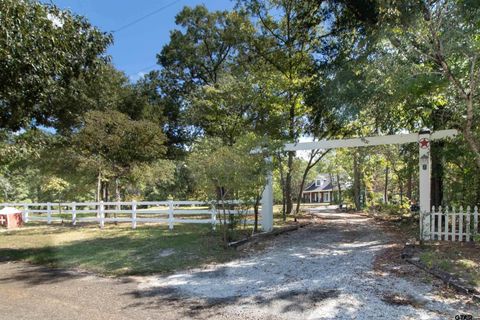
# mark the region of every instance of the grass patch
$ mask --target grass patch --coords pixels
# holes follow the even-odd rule
[[[136,230],[131,230],[131,223],[106,224],[104,229],[99,229],[97,224],[80,224],[74,227],[69,224],[54,223],[48,226],[43,222],[30,222],[21,229],[0,231],[0,258],[8,260],[18,260],[60,268],[73,268],[90,271],[100,274],[117,276],[122,275],[143,275],[157,273],[171,273],[176,271],[200,266],[205,264],[226,262],[238,256],[234,249],[224,249],[219,225],[214,232],[210,224],[186,224],[176,223],[173,231],[168,230],[168,226],[164,224],[139,224]],[[280,227],[293,222],[293,215],[287,216],[285,223],[277,210],[274,215],[274,227]],[[253,233],[253,226],[249,225],[243,232]]]
[[[464,281],[480,290],[480,256],[478,253],[478,245],[468,244],[470,243],[447,242],[422,246],[421,251],[420,258],[423,263],[430,268],[435,268],[453,274]]]
[[[132,230],[129,225],[107,225],[102,231],[96,226],[71,227],[67,226],[27,226],[22,229],[9,231],[0,233],[0,256],[5,257],[10,260],[20,260],[62,268],[76,268],[95,272],[106,275],[131,275],[161,273],[170,273],[177,270],[195,267],[208,263],[228,261],[236,256],[235,250],[223,249],[219,233],[212,231],[210,225],[176,225],[174,231],[169,231],[166,226],[150,225],[139,226],[136,230]]]

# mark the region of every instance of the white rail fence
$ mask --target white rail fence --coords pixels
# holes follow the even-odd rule
[[[161,223],[168,224],[169,229],[173,229],[175,224],[181,223],[190,224],[211,224],[213,229],[220,223],[224,213],[223,207],[217,206],[215,202],[189,201],[174,201],[140,202],[133,201],[131,202],[87,202],[55,203],[0,203],[0,207],[14,207],[21,211],[25,223],[37,221],[49,224],[53,222],[69,222],[75,225],[79,223],[98,223],[102,229],[106,223],[129,222],[134,230],[139,223]],[[230,201],[225,204],[230,208],[224,211],[228,218],[238,217],[238,224],[254,224],[253,216],[254,212],[237,201]],[[261,225],[260,214],[258,224]]]
[[[438,207],[439,208],[432,207],[431,213],[420,213],[420,233],[423,240],[454,241],[466,241],[466,242],[475,240],[479,233],[478,207],[476,206],[472,209],[468,206],[464,211],[463,207],[458,208]]]

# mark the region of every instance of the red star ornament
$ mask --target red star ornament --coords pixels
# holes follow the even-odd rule
[[[419,144],[421,149],[427,149],[429,146],[429,140],[427,138],[423,138],[419,140]]]

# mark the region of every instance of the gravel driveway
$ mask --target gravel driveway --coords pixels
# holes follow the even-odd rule
[[[300,230],[279,236],[268,242],[262,250],[232,262],[177,274],[166,277],[157,276],[116,279],[105,279],[92,276],[62,276],[60,281],[33,283],[25,283],[25,279],[9,277],[4,274],[22,272],[14,268],[37,268],[14,264],[0,264],[0,299],[5,305],[0,310],[0,319],[27,319],[35,313],[37,319],[84,319],[105,318],[172,319],[187,318],[210,319],[442,319],[454,318],[458,314],[479,314],[478,305],[472,303],[465,297],[452,294],[446,296],[434,285],[425,281],[426,276],[414,268],[413,272],[422,275],[414,277],[399,276],[395,273],[374,270],[375,257],[390,245],[389,237],[371,220],[360,215],[320,213],[318,223]],[[51,307],[42,306],[41,302],[46,299]],[[22,312],[14,312],[16,304]],[[57,296],[56,302],[50,295]]]

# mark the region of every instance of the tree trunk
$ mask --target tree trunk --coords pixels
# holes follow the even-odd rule
[[[286,202],[285,183],[285,177],[282,162],[281,157],[282,156],[278,155],[279,165],[280,181],[282,193],[282,218],[285,223],[286,220]]]
[[[36,202],[41,202],[41,186],[39,185],[37,185],[36,190]],[[6,195],[6,192],[5,193]]]
[[[108,181],[104,181],[103,183],[102,181],[102,193],[103,197],[102,201],[105,202],[109,202],[109,183]],[[107,213],[106,212],[105,217],[109,217],[109,213]]]
[[[444,172],[443,159],[443,151],[444,141],[434,141],[431,145],[431,193],[431,200],[430,207],[433,206],[437,207],[442,204],[443,196],[443,178]]]
[[[353,187],[354,195],[354,201],[356,210],[359,211],[361,210],[360,196],[361,192],[360,188],[361,186],[361,182],[360,181],[361,177],[359,165],[359,157],[356,151],[353,154],[353,159],[354,179]]]
[[[286,185],[286,214],[291,214],[293,209],[292,188],[293,161],[295,156],[295,151],[289,151],[288,154],[287,168]],[[289,113],[289,122],[288,135],[291,142],[294,142],[296,137],[295,130],[295,117],[296,99],[295,95],[288,91]],[[288,52],[290,56],[290,49]]]
[[[221,227],[222,225],[222,236],[224,244],[224,247],[227,248],[228,246],[228,221],[225,203],[225,194],[224,189],[225,188],[221,187],[216,189],[218,190],[217,197],[217,203],[220,203],[221,205],[223,217]]]
[[[400,198],[400,205],[403,205],[403,182],[401,181],[399,182]]]
[[[287,171],[285,183],[285,192],[286,210],[286,214],[291,214],[293,208],[292,195],[292,176],[293,166],[294,152],[288,152]]]
[[[104,199],[105,202],[109,202],[109,182],[105,182],[104,185],[104,190],[105,194]]]
[[[108,182],[106,181],[100,181],[100,188],[99,197],[100,197],[99,201],[108,202]],[[99,218],[99,212],[97,212],[97,218]],[[108,214],[107,215],[108,217]]]
[[[384,194],[384,203],[387,204],[388,204],[389,200],[388,198],[388,194],[389,176],[389,166],[387,165],[385,169],[385,177]]]
[[[99,170],[97,178],[96,200],[96,202],[100,202],[101,200],[102,184],[101,177],[101,173]]]
[[[258,224],[259,210],[259,206],[261,198],[260,194],[259,196],[258,194],[255,200],[254,209],[254,232],[257,232],[258,230]]]
[[[301,203],[303,190],[305,185],[306,178],[309,172],[312,167],[309,162],[302,176],[301,184],[300,185],[300,189],[297,200],[295,212],[295,221],[297,221],[297,217],[296,216],[299,212]]]
[[[340,177],[338,171],[336,175],[337,179],[338,195],[338,200],[339,204],[342,204],[342,191],[340,181]]]
[[[115,198],[117,203],[119,203],[121,200],[120,186],[119,179],[117,176],[115,179]],[[114,214],[114,218],[117,218],[117,214],[120,210],[120,206],[121,205],[117,204],[116,205],[115,211],[116,210]],[[116,224],[117,224],[116,220],[115,223]]]
[[[407,184],[407,186],[406,195],[409,200],[412,200],[412,172],[409,167],[408,169]]]

